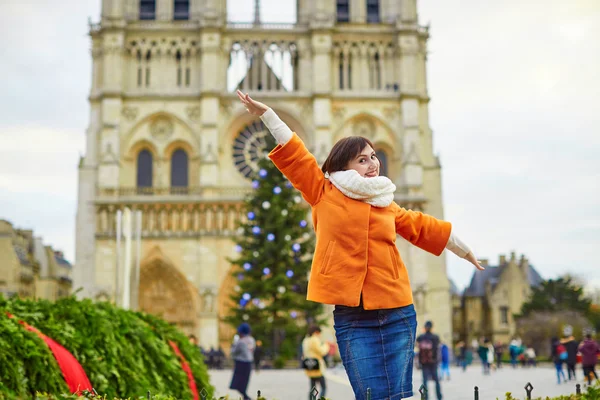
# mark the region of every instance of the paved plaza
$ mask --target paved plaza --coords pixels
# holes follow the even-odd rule
[[[536,368],[516,369],[505,367],[487,376],[483,375],[478,365],[470,367],[466,372],[456,368],[451,369],[451,380],[442,382],[442,390],[445,400],[473,400],[473,387],[478,385],[480,392],[479,400],[487,400],[504,399],[505,392],[512,392],[514,396],[522,399],[526,398],[524,387],[528,381],[535,387],[532,393],[532,398],[574,393],[576,383],[582,383],[582,372],[578,369],[578,382],[569,382],[565,384],[557,385],[554,368],[548,365]],[[301,369],[295,370],[265,370],[258,373],[252,373],[248,392],[254,400],[258,389],[261,393],[269,400],[308,400],[309,381]],[[327,397],[333,400],[350,400],[354,398],[350,385],[342,368],[327,370]],[[216,388],[216,395],[221,396],[229,395],[231,400],[239,400],[239,394],[228,389],[232,371],[228,370],[210,370],[211,382]],[[421,383],[421,374],[420,370],[414,370],[413,388],[416,394],[411,400],[419,400],[417,391]],[[430,400],[436,400],[434,384],[430,383]]]

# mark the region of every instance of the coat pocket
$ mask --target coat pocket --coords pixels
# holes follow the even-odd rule
[[[392,273],[393,277],[394,280],[399,279],[399,263],[396,255],[395,248],[395,247],[390,246],[388,248],[391,260]]]
[[[329,270],[332,255],[334,247],[335,247],[336,241],[329,241],[327,246],[326,251],[321,264],[320,273],[326,275]]]

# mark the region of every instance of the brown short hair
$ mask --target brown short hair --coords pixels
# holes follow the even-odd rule
[[[329,154],[322,167],[323,173],[328,173],[330,174],[334,172],[345,170],[349,162],[351,161],[359,155],[367,145],[374,147],[369,139],[359,136],[352,136],[341,139],[334,145]]]
[[[308,331],[308,335],[311,336],[315,333],[317,332],[319,333],[321,332],[321,328],[320,327],[316,325],[313,325],[309,327]]]

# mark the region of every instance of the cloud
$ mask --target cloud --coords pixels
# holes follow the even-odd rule
[[[600,135],[596,134],[600,121],[597,106],[600,102],[600,82],[595,70],[600,61],[600,44],[595,38],[600,36],[600,8],[591,1],[565,2],[550,0],[541,7],[539,2],[511,0],[493,3],[464,0],[460,2],[420,1],[419,10],[422,21],[432,20],[428,62],[430,102],[430,121],[442,163],[445,216],[455,224],[461,235],[480,257],[489,258],[492,265],[497,263],[498,254],[514,251],[525,254],[545,277],[552,277],[572,269],[599,278],[593,253],[600,243],[600,210],[598,204],[600,190]],[[449,273],[459,286],[467,285],[473,272],[470,266],[453,255],[447,257]]]
[[[480,257],[488,257],[493,265],[500,253],[523,252],[546,278],[571,270],[576,270],[593,282],[600,282],[596,255],[600,242],[600,156],[600,112],[600,82],[596,71],[600,61],[600,9],[596,0],[561,1],[507,0],[501,2],[418,0],[420,23],[432,22],[427,66],[430,101],[430,124],[434,132],[435,147],[441,158],[445,215]],[[83,152],[89,113],[88,95],[91,75],[90,39],[87,35],[87,16],[98,21],[101,0],[64,0],[56,3],[43,0],[3,0],[0,5],[0,76],[9,78],[0,80],[0,144],[0,214],[22,228],[31,228],[48,243],[63,249],[73,260],[74,246],[78,156]],[[295,11],[278,0],[263,0],[263,21],[282,22],[291,20]],[[449,273],[460,287],[468,283],[473,271],[472,266],[451,254],[447,256]],[[228,7],[233,19],[251,21],[253,16],[251,1],[229,0]]]

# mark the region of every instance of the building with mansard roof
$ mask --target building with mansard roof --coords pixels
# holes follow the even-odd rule
[[[488,338],[494,341],[499,341],[505,344],[509,342],[516,333],[516,322],[513,315],[520,313],[522,306],[531,296],[532,288],[540,285],[544,280],[535,268],[523,254],[518,260],[516,254],[513,251],[508,259],[505,255],[500,255],[497,266],[488,265],[488,260],[481,260],[482,264],[486,270],[474,272],[469,285],[462,294],[457,292],[453,293],[455,340],[461,339],[469,342],[473,339]]]
[[[0,220],[0,293],[7,297],[14,296],[44,299],[53,301],[71,295],[72,279],[72,266],[64,257],[62,252],[53,250],[51,246],[44,245],[40,237],[35,237],[32,230],[17,229],[9,222],[5,220]]]
[[[269,104],[302,139],[321,162],[337,139],[353,134],[370,137],[382,162],[382,171],[397,185],[396,201],[405,207],[443,218],[440,163],[433,151],[433,134],[429,124],[426,64],[428,29],[418,23],[416,0],[297,0],[297,20],[293,23],[266,23],[257,12],[253,22],[239,23],[228,20],[226,0],[103,0],[100,21],[89,25],[93,62],[89,126],[86,133],[86,151],[80,162],[76,246],[76,287],[82,287],[81,296],[110,300],[118,299],[116,214],[126,207],[142,213],[140,261],[139,285],[130,291],[131,305],[159,315],[200,338],[202,346],[229,345],[234,331],[218,319],[229,309],[229,295],[236,286],[227,257],[235,256],[232,235],[240,218],[243,195],[250,189],[249,173],[256,168],[256,158],[262,154],[263,136],[268,134],[259,119],[245,113],[234,92],[238,88]],[[397,244],[410,274],[419,321],[433,320],[442,339],[450,340],[452,332],[450,290],[444,257],[431,256],[399,238]]]

